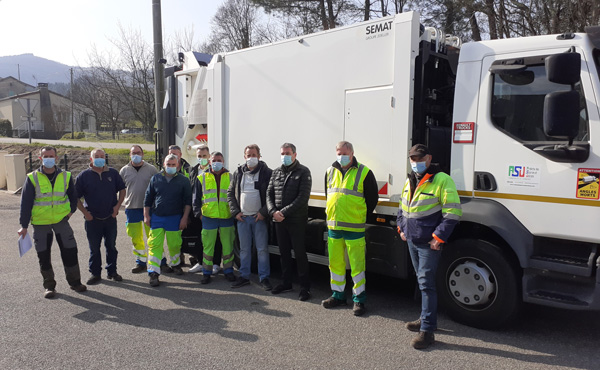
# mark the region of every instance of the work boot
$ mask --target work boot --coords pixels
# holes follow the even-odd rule
[[[149,275],[149,283],[152,287],[156,287],[159,286],[160,282],[159,281],[159,274],[155,272],[151,272]]]
[[[98,284],[101,280],[101,276],[97,276],[93,275],[88,279],[87,284],[89,285],[93,285]]]
[[[302,301],[306,301],[310,299],[311,298],[311,294],[309,290],[305,289],[301,289],[299,293],[299,300]]]
[[[419,332],[421,327],[421,320],[419,317],[419,319],[414,321],[408,322],[405,325],[406,329],[413,332]]]
[[[211,279],[211,275],[207,274],[208,275],[203,275],[203,276],[200,282],[202,284],[206,284],[210,283]]]
[[[119,282],[123,280],[122,276],[115,272],[116,273],[111,274],[107,274],[109,275],[107,276],[109,280],[113,280]]]
[[[65,275],[66,275],[66,279],[71,288],[76,287],[82,286],[86,286],[82,285],[81,280],[80,269],[78,264],[76,264],[76,265],[68,267],[64,267]]]
[[[179,266],[173,266],[172,269],[175,275],[183,275],[184,272],[183,271],[181,267],[180,266],[182,265],[177,265]]]
[[[239,288],[250,284],[250,281],[247,279],[240,276],[231,286],[231,288]]]
[[[51,298],[55,297],[56,291],[53,289],[46,289],[44,293],[44,298],[50,299]]]
[[[291,285],[279,284],[278,285],[274,287],[271,291],[272,294],[278,294],[286,292],[292,291],[292,287]]]
[[[269,291],[273,289],[272,285],[271,284],[269,279],[267,277],[260,282],[262,287],[265,291]]]
[[[138,273],[146,272],[147,270],[146,266],[141,264],[136,264],[136,266],[135,267],[131,269],[131,272],[135,274]]]
[[[334,308],[340,306],[345,306],[347,305],[347,301],[338,299],[332,296],[322,301],[322,306],[327,309]]]
[[[232,273],[227,273],[226,275],[225,273],[225,278],[230,282],[235,282],[236,280],[236,278],[234,274]]]
[[[354,316],[362,316],[366,311],[366,309],[364,303],[360,302],[354,302],[353,308],[353,312]]]
[[[47,290],[49,290],[54,291],[56,286],[55,276],[52,268],[48,270],[41,270],[42,278],[43,276],[43,287]]]
[[[435,340],[433,332],[429,332],[419,331],[419,332],[416,337],[414,337],[411,341],[411,346],[416,349],[423,349],[427,348],[434,343]]]
[[[159,268],[161,269],[161,273],[172,273],[174,272],[172,268],[170,266],[166,265],[163,265]]]
[[[87,289],[86,285],[84,285],[80,283],[81,284],[75,285],[71,285],[70,288],[76,292],[81,293],[86,291]]]

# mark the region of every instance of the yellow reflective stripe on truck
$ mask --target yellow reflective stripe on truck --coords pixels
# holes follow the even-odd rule
[[[600,201],[595,200],[577,199],[542,196],[524,195],[518,194],[496,193],[476,191],[473,192],[469,191],[458,191],[458,195],[479,198],[489,198],[504,199],[550,203],[564,204],[584,206],[600,207]]]

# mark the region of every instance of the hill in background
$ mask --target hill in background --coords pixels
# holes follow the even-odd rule
[[[33,86],[37,86],[39,82],[48,83],[70,83],[70,66],[30,54],[20,54],[22,55],[6,56],[0,57],[0,77],[5,77],[12,76],[18,79],[20,68],[20,80]]]

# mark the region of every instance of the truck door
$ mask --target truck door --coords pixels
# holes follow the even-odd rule
[[[579,92],[580,119],[579,132],[573,144],[583,150],[581,157],[544,155],[540,148],[566,144],[566,141],[545,135],[543,124],[544,100],[549,92],[569,90],[571,86],[558,84],[548,81],[544,63],[545,56],[566,52],[564,48],[516,55],[491,56],[483,59],[482,68],[481,91],[477,120],[474,197],[490,198],[502,203],[533,235],[591,242],[597,242],[600,238],[600,229],[598,225],[598,180],[600,173],[599,148],[592,145],[591,138],[595,134],[600,136],[600,127],[587,60],[581,49],[576,50],[581,56],[581,78],[574,88]],[[527,65],[522,73],[506,76],[489,72],[491,66],[499,63],[509,64],[520,63]]]

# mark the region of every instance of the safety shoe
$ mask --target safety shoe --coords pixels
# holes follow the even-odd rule
[[[173,269],[169,266],[167,265],[163,265],[159,268],[161,268],[161,273],[173,273]]]
[[[231,286],[231,288],[239,288],[250,284],[250,281],[247,279],[240,276],[237,279]]]
[[[278,294],[286,292],[292,291],[292,286],[290,285],[279,284],[272,289],[271,293],[274,294]]]
[[[311,294],[309,290],[305,289],[301,289],[299,293],[299,300],[302,301],[306,301],[310,299],[311,298]]]
[[[421,327],[421,320],[419,317],[419,319],[414,321],[408,322],[405,325],[406,329],[413,332],[419,332]]]
[[[211,275],[203,275],[203,276],[200,282],[202,284],[206,284],[210,283],[211,279]]]
[[[187,271],[189,272],[187,273],[194,273],[201,272],[202,270],[202,265],[198,263],[197,263]]]
[[[123,280],[122,276],[115,272],[114,274],[110,274],[106,277],[108,277],[108,279],[113,280],[118,282]]]
[[[358,302],[354,302],[353,308],[353,312],[354,316],[362,316],[366,311],[366,309],[364,303]]]
[[[155,272],[153,272],[149,274],[149,283],[152,287],[156,287],[159,286],[160,282],[159,281],[159,274]]]
[[[176,276],[177,275],[183,275],[184,272],[183,271],[181,267],[179,266],[176,266],[172,267],[172,269]]]
[[[135,267],[131,269],[131,272],[135,274],[136,273],[141,273],[147,271],[147,267],[144,265],[138,264],[137,263]]]
[[[234,274],[232,273],[227,273],[226,275],[225,273],[225,278],[230,282],[235,282],[236,280],[236,278]]]
[[[322,306],[327,309],[334,308],[340,306],[345,306],[347,305],[347,301],[338,299],[332,296],[322,301]]]
[[[44,293],[44,298],[50,299],[51,298],[55,297],[56,293],[57,292],[53,289],[46,289]]]
[[[88,279],[87,284],[88,285],[93,285],[98,284],[101,280],[101,276],[97,276],[93,275]]]
[[[434,332],[428,332],[420,331],[411,341],[411,346],[416,349],[423,349],[427,348],[435,342]]]
[[[76,285],[70,286],[70,289],[74,290],[74,291],[79,293],[84,292],[88,289],[87,288],[86,285],[80,284]]]
[[[264,278],[260,283],[262,287],[265,291],[269,291],[273,289],[273,288],[268,278]]]

